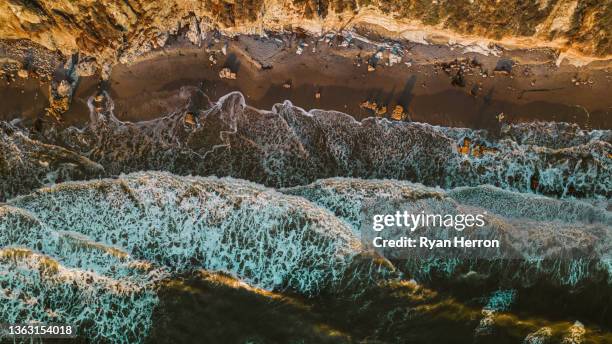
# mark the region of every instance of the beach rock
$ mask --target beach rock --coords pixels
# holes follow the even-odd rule
[[[483,316],[480,321],[474,332],[475,340],[477,342],[484,337],[490,337],[494,333],[495,319],[495,311],[487,309],[483,309],[482,314]]]
[[[28,71],[24,69],[20,69],[17,73],[18,76],[23,79],[27,79],[29,75],[29,73]]]
[[[370,102],[368,99],[360,104],[360,107],[364,109],[368,109],[374,111],[376,111],[378,107],[377,103],[375,102]]]
[[[58,96],[63,97],[67,97],[71,95],[72,93],[72,88],[70,83],[66,80],[62,80],[58,85],[56,91]]]
[[[389,56],[389,66],[393,66],[393,65],[401,63],[402,59],[403,58],[399,55],[392,53],[390,53]]]
[[[222,79],[228,79],[233,80],[237,78],[236,73],[232,72],[230,68],[224,67],[219,73],[219,77]]]
[[[405,119],[405,115],[403,107],[400,105],[396,105],[391,115],[391,117],[392,119],[400,121]]]
[[[86,59],[79,61],[79,62],[76,67],[76,70],[79,77],[87,77],[95,75],[95,74],[97,70],[97,64],[95,60],[91,59]]]
[[[189,125],[190,126],[194,127],[196,126],[196,122],[195,117],[192,113],[186,113],[184,119],[185,124]]]
[[[552,331],[552,329],[548,327],[543,327],[536,331],[527,335],[523,342],[523,344],[542,344],[551,343]]]
[[[189,21],[188,28],[188,30],[186,34],[187,39],[193,44],[197,46],[201,46],[202,41],[202,37],[200,32],[198,20],[195,16],[192,16]]]
[[[583,343],[585,334],[586,334],[586,330],[584,326],[581,322],[577,321],[568,329],[568,333],[563,337],[561,344],[579,344]]]

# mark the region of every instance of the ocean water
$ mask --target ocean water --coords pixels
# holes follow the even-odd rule
[[[359,122],[340,112],[299,109],[287,101],[266,112],[246,106],[243,95],[232,92],[210,106],[190,106],[158,120],[137,123],[121,122],[114,117],[111,98],[90,99],[90,121],[85,127],[29,129],[17,122],[0,124],[0,193],[0,251],[0,318],[4,323],[37,321],[76,324],[81,334],[95,342],[145,342],[160,321],[156,310],[169,308],[165,298],[169,281],[179,281],[199,273],[244,289],[253,297],[294,296],[311,306],[309,313],[351,314],[345,320],[334,322],[346,336],[329,342],[348,342],[369,339],[390,343],[410,341],[405,332],[439,326],[462,338],[456,342],[487,341],[488,335],[503,333],[510,343],[517,338],[565,338],[579,330],[574,320],[587,322],[584,338],[608,339],[612,288],[612,214],[609,209],[612,192],[612,131],[587,131],[566,123],[504,124],[497,133],[371,118]],[[400,207],[415,212],[486,213],[487,224],[482,230],[483,236],[500,236],[507,250],[490,256],[469,255],[396,257],[372,250],[364,233],[369,230],[366,221],[375,211],[391,211]],[[425,331],[432,338],[442,334]],[[543,306],[532,300],[545,299]]]

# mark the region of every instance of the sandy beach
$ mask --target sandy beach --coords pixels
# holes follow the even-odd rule
[[[231,38],[213,35],[198,48],[180,37],[164,48],[143,55],[135,64],[114,66],[109,81],[102,82],[98,75],[79,78],[70,108],[63,118],[65,125],[82,124],[88,119],[87,99],[103,88],[108,90],[115,104],[116,115],[120,120],[137,121],[161,117],[183,106],[188,100],[181,92],[182,87],[199,87],[213,101],[232,91],[241,91],[253,107],[267,109],[286,100],[305,109],[335,110],[347,113],[358,119],[376,115],[390,118],[397,104],[404,110],[403,119],[446,126],[478,128],[497,127],[501,117],[507,122],[550,121],[577,123],[585,129],[607,129],[611,128],[612,100],[608,96],[612,80],[609,63],[596,62],[581,68],[564,63],[557,67],[555,54],[548,50],[496,50],[496,56],[440,45],[427,45],[408,42],[377,42],[365,36],[355,38],[340,36],[315,37],[293,34],[266,37],[244,35]],[[49,82],[17,78],[8,83],[6,77],[0,84],[0,92],[7,101],[0,105],[3,120],[18,117],[31,119],[41,115],[48,104]],[[225,67],[236,74],[236,80],[220,78],[219,73]],[[398,51],[399,61],[390,64],[390,51]],[[363,106],[366,101],[387,112],[376,114],[373,107]]]
[[[155,118],[171,112],[187,100],[179,94],[182,86],[199,86],[212,101],[232,91],[242,91],[250,105],[262,109],[270,109],[274,104],[289,100],[295,105],[308,109],[336,110],[350,114],[358,119],[375,115],[372,111],[361,106],[364,101],[376,102],[379,107],[386,106],[387,112],[381,116],[390,117],[395,105],[402,105],[407,115],[405,119],[439,125],[478,128],[489,128],[496,125],[502,112],[504,120],[512,122],[539,121],[561,121],[580,124],[584,128],[611,128],[609,118],[612,114],[612,99],[607,97],[612,77],[608,66],[595,64],[581,68],[565,64],[556,67],[554,55],[547,51],[504,51],[497,56],[467,53],[444,46],[435,46],[405,43],[403,60],[390,67],[384,56],[373,71],[368,71],[369,61],[380,47],[356,40],[349,47],[341,47],[342,39],[334,38],[329,41],[293,35],[265,39],[245,36],[208,42],[205,49],[177,42],[167,49],[149,54],[133,65],[118,65],[113,70],[107,85],[116,107],[116,116],[122,120],[135,121]],[[70,123],[83,115],[85,101],[98,87],[94,80],[82,80],[76,91],[73,106],[65,118]],[[237,74],[235,80],[221,79],[218,71],[226,67]],[[459,85],[455,80],[460,69],[462,81]],[[301,44],[301,54],[296,53]],[[266,61],[265,67],[258,61]]]

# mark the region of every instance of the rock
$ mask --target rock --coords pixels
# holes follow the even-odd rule
[[[105,97],[104,93],[98,93],[94,98],[94,103],[96,112],[101,113],[99,112],[103,112],[105,108]]]
[[[454,86],[461,87],[465,87],[466,85],[465,79],[463,75],[463,73],[461,69],[459,69],[455,75],[451,78],[451,84]]]
[[[392,119],[400,121],[405,119],[405,115],[403,107],[400,105],[396,105],[391,115],[391,117]]]
[[[184,119],[184,123],[190,126],[194,127],[196,126],[196,122],[195,117],[191,112],[187,112],[189,113],[186,113]]]
[[[544,327],[532,333],[531,333],[524,339],[523,343],[526,344],[541,344],[550,343],[550,342],[552,335],[552,329],[548,327]]]
[[[502,74],[507,75],[511,73],[515,63],[514,61],[510,59],[502,58],[497,63],[495,68],[494,69],[494,73]]]
[[[390,53],[389,56],[389,66],[394,66],[392,65],[397,64],[401,63],[402,59],[402,57],[396,54],[392,53]]]
[[[362,108],[367,109],[374,111],[376,111],[378,107],[378,106],[376,102],[371,102],[368,100],[365,101],[360,104],[361,109]]]
[[[494,331],[495,319],[495,311],[487,309],[483,309],[482,312],[483,317],[476,328],[474,333],[475,337],[484,337],[492,335]]]
[[[376,115],[380,117],[384,116],[387,112],[387,106],[384,106],[384,105],[377,109],[376,114]]]
[[[187,33],[186,34],[187,39],[193,44],[197,46],[201,46],[201,37],[198,20],[195,16],[190,17],[189,25],[189,29]]]
[[[472,152],[472,156],[477,157],[479,157],[485,154],[492,154],[497,153],[500,151],[498,149],[490,147],[488,147],[483,144],[477,144],[473,147]]]
[[[568,333],[563,337],[561,344],[579,344],[583,343],[586,330],[584,326],[581,322],[577,321],[568,329]]]
[[[236,73],[232,72],[229,67],[224,67],[219,73],[219,77],[222,79],[236,79]]]
[[[469,138],[465,137],[463,141],[463,145],[458,146],[457,150],[459,151],[457,152],[463,155],[468,155],[470,154],[471,146],[471,141]]]
[[[368,72],[372,72],[376,70],[376,67],[371,65],[368,65]]]
[[[27,79],[29,75],[29,73],[28,71],[24,69],[20,69],[17,73],[18,76],[23,79]]]
[[[94,76],[97,70],[97,65],[95,60],[91,59],[87,59],[81,61],[77,64],[76,69],[78,76],[83,77]]]
[[[94,98],[94,102],[98,104],[101,104],[104,100],[104,95],[101,93],[97,95]]]
[[[70,96],[72,92],[72,88],[70,83],[66,80],[62,80],[57,87],[56,91],[59,96],[62,97],[66,97]]]
[[[165,46],[168,40],[170,35],[168,33],[164,32],[162,33],[160,33],[153,41],[156,47],[160,48]]]
[[[102,66],[100,76],[102,79],[103,80],[107,80],[111,77],[110,76],[112,70],[112,66],[110,63],[106,63]]]

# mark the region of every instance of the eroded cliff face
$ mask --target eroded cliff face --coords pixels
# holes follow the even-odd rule
[[[290,1],[268,0],[162,0],[158,1],[140,0],[82,0],[66,1],[44,0],[7,0],[0,3],[0,39],[29,39],[51,50],[58,50],[66,55],[77,52],[96,58],[99,64],[130,61],[142,53],[165,44],[172,34],[183,33],[195,44],[199,44],[205,33],[217,28],[226,33],[262,33],[267,30],[277,31],[289,29],[320,33],[328,30],[367,29],[388,38],[440,43],[456,43],[480,41],[514,47],[550,47],[565,55],[590,60],[611,57],[612,2],[608,0],[467,0],[457,1],[435,0],[334,0],[296,0]]]

